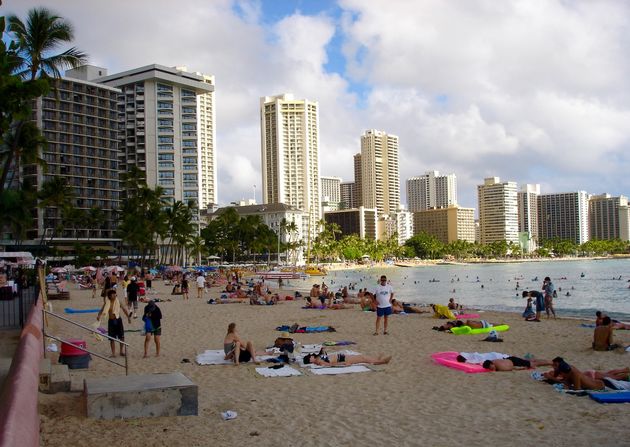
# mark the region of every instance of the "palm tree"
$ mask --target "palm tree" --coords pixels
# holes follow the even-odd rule
[[[44,7],[28,10],[25,24],[19,17],[12,15],[8,18],[8,29],[15,37],[18,44],[19,67],[17,67],[17,75],[33,80],[38,77],[46,77],[61,78],[60,70],[68,67],[75,68],[87,62],[87,55],[75,47],[71,47],[61,53],[53,54],[60,45],[70,42],[74,39],[74,33],[73,26],[61,17]]]

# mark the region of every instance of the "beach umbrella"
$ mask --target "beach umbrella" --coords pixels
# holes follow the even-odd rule
[[[53,274],[54,273],[67,273],[67,270],[65,268],[61,267],[56,267],[51,270]]]
[[[167,267],[167,270],[176,271],[182,271],[182,267],[174,265]]]
[[[82,271],[86,271],[95,272],[97,269],[95,267],[91,266],[85,266],[81,268]]]

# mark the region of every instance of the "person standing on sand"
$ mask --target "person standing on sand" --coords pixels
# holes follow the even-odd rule
[[[374,335],[378,335],[380,327],[381,318],[384,318],[383,329],[383,334],[388,335],[388,316],[392,314],[392,302],[394,295],[393,287],[387,281],[387,277],[383,274],[380,278],[380,282],[374,290],[374,295],[376,302],[376,308],[377,315]]]
[[[145,333],[144,350],[144,358],[148,358],[148,349],[151,337],[152,335],[154,338],[156,349],[156,357],[160,356],[161,321],[162,317],[160,308],[159,308],[152,299],[145,307],[142,319],[144,320],[146,335]]]
[[[203,295],[205,287],[205,279],[202,272],[199,272],[196,280],[197,284],[197,296],[199,299],[203,298]]]
[[[125,305],[120,303],[117,297],[116,290],[112,289],[107,291],[106,300],[99,312],[96,319],[98,323],[103,315],[108,315],[108,336],[114,339],[124,341],[124,328],[121,316],[120,317],[121,310],[127,317],[130,324],[131,322],[131,315]],[[115,357],[115,346],[116,342],[114,340],[110,340],[111,352],[112,352],[111,357]],[[123,344],[120,344],[120,355],[125,357],[126,353]]]
[[[545,308],[547,315],[547,319],[551,318],[550,317],[550,312],[553,313],[554,319],[556,319],[555,311],[553,308],[553,299],[555,291],[555,287],[552,282],[550,277],[545,277],[543,282],[544,300]]]

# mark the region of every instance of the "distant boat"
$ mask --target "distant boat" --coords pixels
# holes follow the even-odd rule
[[[261,277],[265,279],[273,280],[284,279],[301,279],[305,277],[305,275],[299,272],[274,271],[269,271],[265,272],[257,272],[256,275]]]

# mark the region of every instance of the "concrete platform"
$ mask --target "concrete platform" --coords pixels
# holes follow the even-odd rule
[[[168,416],[198,415],[198,386],[180,372],[177,373],[120,376],[96,379],[92,378],[84,380],[84,387],[83,398],[87,416],[96,419],[134,418]]]

